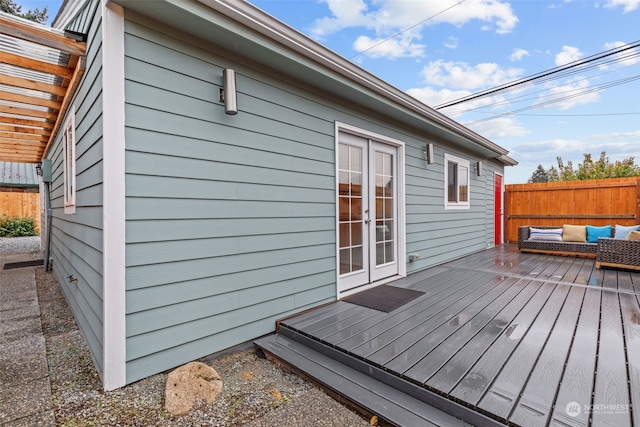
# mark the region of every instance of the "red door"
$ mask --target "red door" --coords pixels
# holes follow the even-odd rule
[[[494,244],[498,245],[502,244],[502,235],[503,213],[503,208],[502,175],[494,174]]]

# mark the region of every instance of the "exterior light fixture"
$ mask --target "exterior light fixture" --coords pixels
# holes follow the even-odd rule
[[[42,162],[35,165],[36,173],[39,176],[43,176]]]
[[[423,153],[424,160],[426,160],[427,164],[433,164],[435,160],[434,155],[434,150],[433,143],[430,143],[426,144],[425,149]]]
[[[482,161],[478,161],[476,164],[476,170],[477,176],[482,176],[484,173],[484,166]]]
[[[219,94],[220,101],[224,103],[225,109],[225,113],[229,115],[236,115],[238,111],[237,108],[237,101],[236,84],[235,71],[232,69],[223,69],[223,88],[220,89]]]

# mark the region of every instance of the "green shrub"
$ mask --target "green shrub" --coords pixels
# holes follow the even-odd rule
[[[0,219],[0,237],[11,237],[32,236],[36,235],[36,224],[34,219],[29,217],[21,218],[16,216],[12,217],[8,217],[7,215],[3,215]]]

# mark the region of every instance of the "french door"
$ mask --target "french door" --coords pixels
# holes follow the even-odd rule
[[[399,248],[398,232],[399,228],[399,209],[398,204],[399,184],[398,173],[399,169],[398,147],[340,131],[338,149],[338,243],[339,271],[338,289],[339,294],[399,274],[398,260]]]

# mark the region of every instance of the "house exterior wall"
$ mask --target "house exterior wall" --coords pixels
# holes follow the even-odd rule
[[[125,27],[126,203],[126,337],[127,383],[273,331],[277,319],[336,299],[335,122],[341,122],[405,142],[407,253],[420,252],[421,259],[407,265],[408,273],[493,246],[493,172],[503,167],[465,149],[436,140],[436,164],[426,164],[422,154],[430,129],[404,129],[344,100],[328,97],[247,60],[234,57],[221,49],[155,23],[135,13],[127,13]],[[472,164],[481,159],[488,167],[481,178],[471,170],[471,206],[470,210],[444,211],[444,152],[468,159]],[[218,97],[224,67],[236,69],[239,113],[234,116],[226,115]]]
[[[101,99],[102,95],[101,74],[102,66],[101,51],[102,39],[100,27],[101,23],[101,12],[98,1],[91,1],[92,19],[88,22],[87,65],[84,76],[71,104],[75,106],[76,144],[76,214],[64,214],[63,175],[63,150],[62,133],[58,134],[46,156],[52,160],[53,181],[51,185],[51,203],[53,214],[51,229],[51,247],[52,269],[74,314],[80,329],[85,338],[98,371],[102,376],[103,368],[103,273],[102,194],[102,112]],[[66,278],[71,275],[79,280],[71,282]]]

